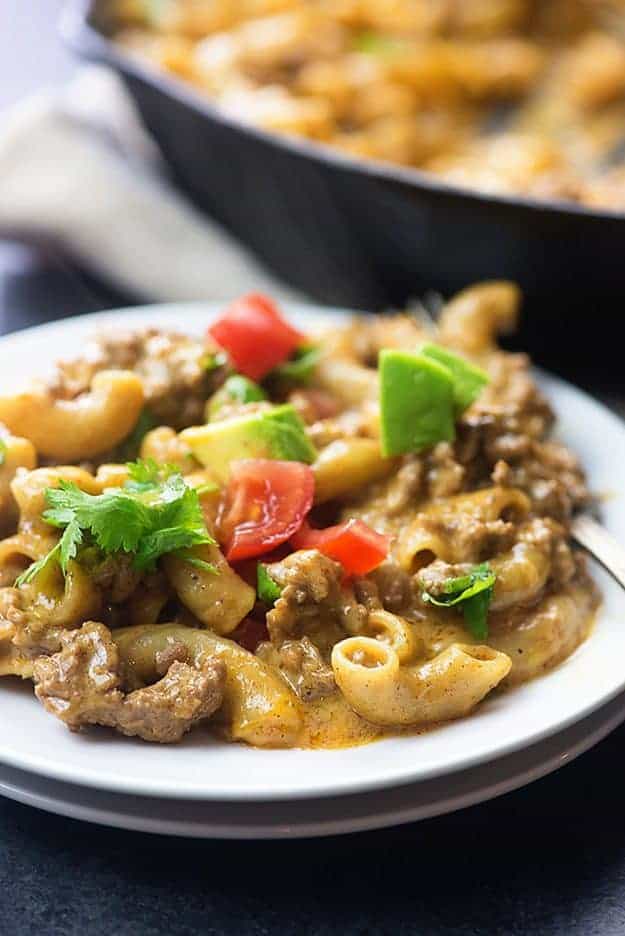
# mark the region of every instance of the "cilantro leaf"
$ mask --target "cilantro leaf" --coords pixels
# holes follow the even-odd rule
[[[257,590],[258,598],[266,604],[272,606],[280,598],[282,591],[281,587],[273,580],[269,574],[265,565],[261,563],[257,563]]]
[[[58,561],[61,548],[60,540],[45,556],[31,564],[15,581],[15,588],[30,583],[51,561]]]
[[[213,564],[196,556],[186,554],[182,552],[178,552],[178,557],[195,567],[213,574],[218,574],[218,568]]]
[[[170,477],[174,475],[179,475],[179,469],[175,465],[167,463],[159,464],[152,458],[147,458],[125,463],[130,478],[124,484],[125,490],[138,491],[143,491],[156,488]]]
[[[194,489],[186,485],[180,475],[174,475],[164,483],[161,493],[161,502],[155,510],[152,527],[142,538],[135,552],[135,564],[137,568],[147,569],[153,568],[159,556],[187,547],[214,542],[207,532],[197,493]]]
[[[67,526],[59,542],[60,549],[59,558],[59,562],[64,575],[67,571],[67,566],[68,562],[76,557],[79,547],[83,540],[83,533],[76,519],[74,517]]]
[[[19,577],[17,584],[26,584],[51,560],[56,560],[65,574],[69,560],[77,558],[82,547],[90,556],[96,548],[103,556],[122,552],[134,554],[134,566],[141,570],[152,570],[161,556],[198,545],[215,543],[206,527],[197,491],[187,485],[175,468],[148,460],[128,464],[129,478],[122,488],[113,488],[97,496],[84,492],[73,482],[61,480],[58,488],[48,488],[44,494],[49,507],[43,512],[43,519],[51,525],[63,529],[60,540],[46,557],[34,564]]]
[[[0,438],[0,467],[4,464],[6,457],[7,447],[5,442]]]
[[[484,640],[488,638],[488,611],[492,596],[492,587],[483,590],[466,599],[462,606],[463,615],[466,627],[475,639]]]
[[[425,590],[422,594],[422,599],[427,602],[439,607],[447,607],[458,606],[463,615],[467,628],[475,639],[486,639],[488,635],[487,615],[493,593],[496,576],[486,562],[476,566],[465,575],[449,579],[444,584],[442,594],[437,596],[432,595]]]
[[[112,489],[99,495],[92,495],[81,491],[74,482],[61,481],[58,488],[46,490],[45,495],[50,508],[43,513],[43,519],[54,526],[63,527],[74,522],[82,529],[90,531],[95,542],[105,553],[123,552],[135,552],[146,530],[150,527],[149,509],[138,497],[121,489]]]

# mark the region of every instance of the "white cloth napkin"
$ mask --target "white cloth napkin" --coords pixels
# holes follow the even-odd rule
[[[156,300],[225,300],[248,290],[266,290],[279,299],[302,298],[263,269],[252,255],[217,224],[204,216],[169,183],[159,152],[144,130],[119,78],[104,68],[88,67],[67,88],[41,93],[23,102],[0,118],[0,236],[19,236],[56,241],[79,259],[86,267],[125,293]]]

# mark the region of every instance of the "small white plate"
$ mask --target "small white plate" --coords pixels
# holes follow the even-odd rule
[[[3,715],[0,737],[0,762],[30,772],[97,789],[178,799],[258,801],[311,798],[353,793],[421,781],[495,759],[529,746],[563,729],[598,709],[625,688],[625,595],[607,575],[595,569],[605,599],[592,637],[555,671],[512,692],[487,700],[474,715],[421,735],[384,740],[368,746],[337,751],[259,750],[218,742],[196,730],[177,747],[154,746],[99,731],[75,735],[43,711],[32,695],[32,687],[9,680],[0,681]],[[190,304],[125,310],[53,323],[0,339],[0,391],[6,391],[29,375],[48,370],[55,358],[77,354],[85,338],[101,325],[163,325],[200,334],[216,310],[214,306]],[[559,416],[559,435],[581,456],[594,491],[611,495],[605,509],[606,526],[625,542],[625,484],[620,470],[625,464],[625,427],[619,419],[582,392],[554,378],[541,376],[541,382]],[[342,314],[298,305],[287,311],[302,328],[313,328]]]
[[[530,747],[491,762],[449,775],[442,784],[438,778],[373,792],[303,801],[252,803],[182,801],[117,794],[59,782],[6,767],[0,767],[0,794],[27,805],[60,815],[108,826],[138,831],[195,838],[246,839],[290,839],[342,834],[376,829],[418,821],[472,806],[522,787],[567,764],[603,739],[625,719],[625,696],[621,695],[598,711],[565,730]]]

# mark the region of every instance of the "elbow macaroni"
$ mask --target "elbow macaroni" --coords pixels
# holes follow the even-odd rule
[[[452,346],[468,354],[482,354],[494,349],[498,334],[514,331],[516,326],[521,297],[519,288],[513,283],[506,281],[493,281],[466,288],[460,292],[445,307],[442,313],[440,322],[441,336]]]
[[[312,467],[316,491],[311,525],[324,527],[356,517],[392,539],[386,560],[367,576],[346,579],[340,563],[313,550],[294,551],[287,543],[259,555],[280,595],[276,598],[270,586],[256,595],[257,558],[232,565],[225,559],[224,491],[194,459],[176,430],[189,425],[184,419],[150,430],[137,442],[137,417],[169,418],[150,409],[149,386],[155,387],[168,412],[201,413],[227,372],[226,366],[185,376],[187,390],[179,389],[180,363],[161,359],[171,343],[150,332],[154,361],[145,353],[135,371],[111,370],[115,359],[94,372],[90,359],[86,378],[79,361],[68,371],[79,387],[74,396],[39,385],[24,394],[0,397],[0,587],[0,674],[31,678],[36,658],[70,651],[65,631],[80,629],[88,620],[107,633],[122,693],[155,685],[145,698],[156,700],[162,680],[176,694],[176,672],[186,669],[187,686],[201,687],[214,659],[225,686],[222,704],[210,723],[225,738],[265,747],[337,747],[465,716],[495,688],[520,683],[564,660],[587,636],[599,596],[569,547],[567,506],[584,502],[584,478],[568,451],[546,438],[552,414],[531,381],[523,356],[510,357],[496,348],[496,334],[514,325],[520,296],[512,283],[490,282],[463,291],[446,305],[436,325],[414,314],[362,319],[326,337],[323,352],[304,386],[297,387],[307,429],[319,453]],[[174,467],[197,493],[193,517],[217,542],[164,552],[147,570],[119,547],[108,552],[88,529],[67,560],[65,576],[56,560],[43,563],[16,587],[18,576],[57,547],[62,530],[45,521],[46,492],[65,478],[92,496],[124,486],[133,470],[120,462],[129,437],[143,458]],[[378,376],[372,363],[383,347],[415,348],[433,338],[477,360],[491,375],[491,384],[460,420],[457,441],[399,458],[383,458],[379,446]],[[488,614],[488,636],[478,643],[456,607],[434,606],[426,599],[453,579],[485,561],[496,576]],[[80,671],[86,661],[72,657],[73,676],[91,705],[88,686],[95,673]],[[272,402],[294,401],[292,386],[264,384]],[[123,367],[138,349],[131,334],[122,341]],[[196,362],[207,356],[204,344],[187,350]],[[55,697],[67,703],[66,686],[54,686]],[[163,374],[171,372],[173,384],[163,390]],[[167,524],[157,534],[180,532]],[[62,682],[63,666],[50,668]]]
[[[403,664],[397,651],[383,642],[367,637],[351,637],[335,645],[332,652],[332,664],[337,684],[350,704],[362,717],[380,725],[418,725],[448,720],[468,714],[510,671],[511,661],[506,655],[489,647],[453,644],[432,659],[412,664]]]
[[[11,434],[0,424],[0,451],[1,455],[0,464],[0,534],[13,524],[17,517],[17,508],[11,490],[11,483],[19,468],[30,470],[35,469],[37,462],[37,454],[34,446],[29,440]]]
[[[222,727],[230,739],[244,741],[257,746],[279,747],[295,745],[302,727],[302,717],[298,701],[288,686],[275,672],[259,659],[232,641],[207,631],[164,624],[155,626],[122,629],[113,633],[125,668],[126,678],[131,688],[137,688],[154,680],[156,655],[172,644],[182,644],[193,661],[202,655],[215,656],[227,665],[227,678],[224,703],[221,713]]]
[[[133,373],[121,371],[102,371],[94,376],[90,392],[71,400],[55,399],[49,389],[43,385],[35,385],[30,389],[14,396],[0,396],[0,421],[6,424],[11,431],[23,433],[41,454],[62,461],[69,461],[93,457],[112,448],[125,438],[135,425],[143,406],[143,388],[140,379]]]
[[[230,633],[252,609],[256,600],[256,593],[228,564],[217,546],[209,545],[195,548],[192,552],[193,556],[211,564],[215,571],[211,571],[191,565],[184,560],[173,555],[165,557],[163,563],[166,574],[174,590],[182,602],[204,626],[220,634]]]
[[[511,488],[493,487],[466,494],[461,494],[432,503],[419,512],[405,530],[397,547],[397,559],[400,566],[407,571],[414,572],[434,559],[441,559],[447,563],[476,562],[482,560],[478,550],[482,542],[476,537],[467,535],[477,524],[481,525],[484,539],[501,531],[501,525],[510,519],[518,520],[528,515],[530,508],[530,500],[522,491]]]
[[[387,476],[393,471],[396,463],[393,459],[385,458],[381,455],[379,445],[375,439],[356,438],[337,439],[321,451],[313,466],[315,478],[315,503],[321,503],[347,495],[371,483]]]
[[[363,366],[347,358],[325,356],[321,358],[316,367],[316,383],[323,389],[331,393],[345,407],[356,406],[376,399],[378,387],[377,373],[371,369]]]

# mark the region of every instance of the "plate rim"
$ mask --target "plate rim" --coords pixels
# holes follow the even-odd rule
[[[358,779],[347,778],[288,789],[267,789],[260,793],[251,793],[242,788],[226,787],[211,791],[193,784],[174,789],[172,780],[162,782],[158,779],[111,775],[104,776],[85,767],[81,769],[79,785],[113,792],[191,800],[222,800],[246,802],[268,802],[278,800],[301,800],[350,794],[385,789],[447,775],[495,760],[526,748],[568,728],[612,701],[625,687],[625,673],[621,682],[554,725],[548,725],[498,746],[496,751],[485,751],[423,769],[398,765],[391,776],[383,775]],[[223,302],[184,301],[130,306],[70,317],[19,330],[0,337],[0,355],[35,338],[76,326],[91,328],[129,316],[141,320],[175,315],[179,319],[185,310],[195,315],[203,313],[208,316],[224,306]],[[76,766],[47,761],[45,757],[16,753],[6,747],[0,737],[0,763],[64,782],[76,783]],[[625,423],[615,413],[584,390],[546,371],[539,371],[541,380],[555,390],[576,396],[611,422],[615,431],[625,437]],[[292,314],[313,321],[338,321],[359,313],[355,310],[321,306],[313,303],[285,302],[282,306]],[[336,751],[305,751],[318,757]],[[382,739],[374,743],[378,747],[396,739]],[[549,679],[550,672],[531,681]],[[189,331],[189,327],[180,322],[180,331]],[[298,748],[288,753],[296,757]],[[444,725],[433,730],[445,731]]]
[[[359,833],[419,822],[482,804],[527,786],[559,770],[596,746],[625,721],[625,692],[596,712],[560,733],[490,763],[499,771],[504,770],[504,776],[492,777],[492,771],[481,782],[476,775],[473,785],[471,776],[486,765],[469,768],[454,775],[455,783],[469,780],[469,789],[441,794],[440,799],[427,803],[405,802],[384,808],[380,801],[387,793],[401,793],[411,799],[411,791],[418,798],[422,783],[405,785],[401,790],[381,790],[360,794],[361,799],[369,801],[369,811],[356,817],[325,818],[296,822],[277,818],[268,810],[268,821],[242,824],[203,818],[183,819],[179,816],[163,818],[159,809],[175,809],[177,801],[139,798],[138,807],[147,800],[153,811],[148,815],[120,809],[112,793],[113,802],[91,805],[78,801],[80,796],[111,797],[110,791],[79,787],[75,792],[71,784],[65,784],[68,798],[54,795],[54,791],[38,791],[7,778],[0,767],[0,795],[34,808],[80,821],[107,827],[158,835],[177,836],[197,839],[240,840],[292,840]],[[190,801],[193,808],[216,807],[216,803]],[[339,804],[325,797],[320,801],[331,810]],[[45,778],[33,774],[35,784]],[[554,747],[545,756],[546,746]],[[573,734],[572,740],[562,736]],[[594,723],[588,731],[589,720]],[[522,758],[525,763],[516,766]]]

